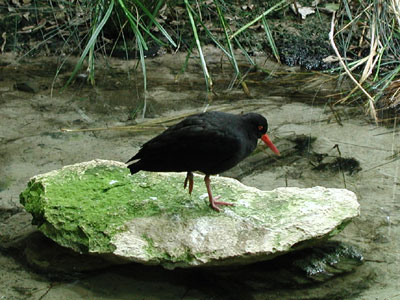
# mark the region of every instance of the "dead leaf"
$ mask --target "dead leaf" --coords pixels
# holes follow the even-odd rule
[[[333,13],[337,11],[339,8],[339,4],[333,3],[329,3],[324,6],[325,7],[320,8],[321,10],[329,13]]]
[[[186,10],[185,9],[180,7],[177,7],[173,10],[175,11],[177,15],[181,15],[186,14]]]
[[[38,24],[39,27],[41,27],[45,25],[47,21],[45,21],[47,20],[43,18],[43,20],[42,18]]]
[[[322,62],[328,63],[335,62],[339,61],[338,57],[333,55],[329,55],[331,56],[328,56],[322,59],[324,61]]]
[[[65,18],[65,13],[62,11],[60,11],[55,14],[55,18],[58,20],[64,20]]]
[[[21,5],[18,0],[12,0],[11,2],[18,7],[22,6]]]
[[[322,59],[322,61],[328,63],[335,62],[339,61],[339,58],[338,57],[334,55],[329,55],[331,56],[328,56]],[[350,61],[353,59],[348,58],[345,60]]]
[[[299,7],[298,10],[299,14],[301,15],[302,19],[306,19],[307,15],[313,14],[315,13],[315,9],[311,7]]]
[[[27,12],[23,14],[23,16],[28,22],[29,20],[29,18],[30,14],[31,13]]]
[[[6,36],[7,38],[6,32],[3,32],[2,36],[3,40],[3,44],[2,44],[0,49],[2,53],[3,51],[4,53],[4,49],[6,44]]]
[[[301,15],[302,19],[306,19],[307,15],[313,14],[315,13],[315,9],[314,7],[302,6],[298,3],[297,4],[297,11],[296,8],[293,3],[290,6],[293,12],[297,15],[298,12]]]
[[[249,4],[247,5],[243,5],[241,6],[242,10],[253,10],[253,9],[255,5],[253,4]]]
[[[33,25],[28,25],[30,26],[26,26],[22,28],[22,32],[30,32],[36,27]]]

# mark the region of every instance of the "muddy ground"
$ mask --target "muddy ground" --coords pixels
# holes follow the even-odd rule
[[[324,96],[335,93],[343,83],[329,76],[300,72],[295,69],[284,69],[260,58],[256,58],[271,74],[251,73],[248,82],[252,97],[248,97],[238,88],[227,91],[233,73],[227,63],[220,63],[220,55],[207,55],[214,79],[216,95],[210,100],[206,93],[200,65],[193,58],[186,73],[178,75],[185,56],[177,53],[148,60],[148,88],[145,119],[141,119],[143,97],[141,73],[134,70],[135,61],[108,60],[97,72],[97,87],[93,88],[80,79],[60,93],[74,63],[66,64],[58,77],[54,78],[59,62],[57,58],[42,58],[19,61],[11,55],[2,55],[0,67],[0,250],[0,299],[235,299],[335,299],[400,299],[400,245],[399,134],[396,129],[375,126],[358,106],[336,106],[332,110]],[[361,207],[361,215],[334,239],[353,244],[363,252],[365,262],[352,273],[319,284],[291,289],[239,287],[223,280],[211,282],[193,271],[167,271],[153,267],[129,266],[102,269],[77,275],[63,264],[63,257],[50,263],[43,258],[43,253],[54,245],[42,238],[31,238],[38,234],[30,222],[30,217],[19,204],[19,195],[30,177],[70,164],[98,158],[125,161],[137,151],[141,144],[159,132],[167,123],[164,119],[202,111],[206,108],[235,112],[254,111],[264,114],[269,120],[271,137],[283,154],[281,158],[268,159],[250,158],[224,175],[236,177],[246,184],[266,190],[287,185],[305,187],[320,185],[328,187],[346,187],[357,194]],[[296,148],[289,146],[301,134],[316,140]],[[155,121],[158,123],[143,130],[134,129],[128,130],[119,127]],[[346,168],[336,165],[339,158],[352,158]],[[75,261],[84,270],[85,257]],[[61,129],[80,129],[76,131],[66,131]]]

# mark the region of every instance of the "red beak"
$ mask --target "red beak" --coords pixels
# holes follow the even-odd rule
[[[265,134],[261,136],[262,141],[272,150],[275,154],[280,155],[280,153],[276,146],[274,145],[267,134]]]

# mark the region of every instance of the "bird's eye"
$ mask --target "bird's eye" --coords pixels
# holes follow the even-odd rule
[[[263,130],[265,128],[261,125],[259,125],[258,128],[259,131]]]

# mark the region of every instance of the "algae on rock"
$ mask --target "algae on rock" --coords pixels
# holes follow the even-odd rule
[[[221,265],[244,264],[269,259],[295,249],[316,243],[337,233],[353,218],[359,214],[359,205],[354,194],[348,190],[317,187],[307,189],[295,188],[279,188],[272,191],[263,191],[244,185],[233,179],[214,176],[212,182],[215,193],[221,194],[224,200],[234,203],[234,207],[224,207],[219,214],[207,205],[207,197],[202,176],[195,175],[196,186],[191,196],[183,189],[184,173],[165,173],[141,172],[131,176],[125,164],[113,161],[94,160],[70,166],[34,177],[20,196],[21,202],[33,216],[33,221],[44,234],[61,245],[85,253],[106,254],[122,261],[132,261],[147,264],[160,264],[168,268],[208,265]]]

